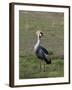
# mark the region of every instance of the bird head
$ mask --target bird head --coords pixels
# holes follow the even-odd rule
[[[43,35],[43,32],[41,31],[37,31],[36,34],[40,39]]]

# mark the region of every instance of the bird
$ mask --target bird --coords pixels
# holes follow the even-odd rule
[[[37,42],[34,47],[34,51],[37,57],[40,61],[40,72],[41,70],[41,62],[44,62],[44,73],[45,71],[45,62],[47,64],[51,64],[51,57],[50,59],[48,50],[41,45],[40,44],[42,36],[44,36],[43,32],[39,30],[37,32],[36,30]]]

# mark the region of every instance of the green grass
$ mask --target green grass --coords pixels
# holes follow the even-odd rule
[[[20,79],[29,78],[40,78],[45,77],[43,78],[48,77],[63,77],[64,75],[64,62],[63,58],[64,52],[64,14],[62,13],[58,13],[52,12],[54,13],[48,12],[49,13],[45,12],[24,11],[20,11],[19,14],[19,57],[20,55],[19,60],[19,75]],[[37,41],[36,32],[37,30],[41,30],[44,34],[43,38],[42,36],[41,42],[42,46],[43,46],[49,51],[53,53],[52,57],[51,55],[52,61],[53,62],[49,65],[46,65],[46,70],[47,71],[43,72],[44,67],[43,69],[43,63],[42,65],[42,69],[40,72],[40,66],[39,62],[40,63],[35,54],[33,49],[35,44]],[[60,58],[57,57],[62,57],[62,59]],[[53,58],[54,57],[56,58]]]
[[[20,11],[19,26],[20,31],[19,34],[20,37],[19,38],[20,42],[19,40],[20,54],[21,55],[30,54],[30,52],[33,56],[34,50],[33,52],[33,48],[37,40],[36,33],[37,30],[41,30],[44,34],[44,35],[41,40],[41,44],[47,49],[51,51],[54,51],[52,52],[56,55],[63,55],[64,51],[63,53],[64,49],[64,14],[62,13],[48,13],[44,12],[46,13],[40,12],[31,12],[23,13],[26,11]]]
[[[40,60],[36,58],[38,57],[33,56],[30,55],[29,57],[25,56],[24,57],[20,57],[20,79],[33,78],[42,78],[55,77],[63,77],[64,75],[64,69],[63,71],[64,65],[64,60],[62,59],[56,59],[52,60],[52,63],[50,64],[45,64],[45,73],[44,70],[44,65],[42,61],[41,66],[41,72],[40,69]]]

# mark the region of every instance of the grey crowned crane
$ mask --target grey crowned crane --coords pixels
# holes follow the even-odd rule
[[[44,73],[45,71],[45,62],[47,64],[51,64],[51,59],[49,57],[48,52],[45,48],[40,45],[41,37],[43,36],[43,32],[39,31],[36,32],[37,38],[37,42],[34,47],[34,50],[37,57],[38,58],[40,59],[40,72],[41,70],[41,63],[43,60],[44,64]]]

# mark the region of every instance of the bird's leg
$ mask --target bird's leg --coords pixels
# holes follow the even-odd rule
[[[45,71],[45,61],[44,63],[44,73]]]
[[[41,71],[41,59],[40,61],[40,73]]]

